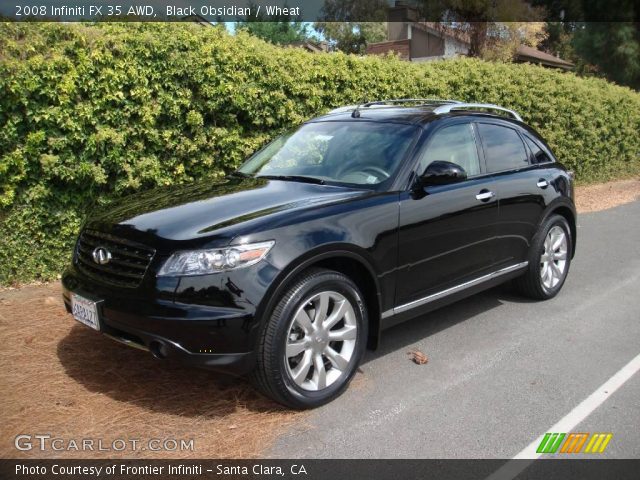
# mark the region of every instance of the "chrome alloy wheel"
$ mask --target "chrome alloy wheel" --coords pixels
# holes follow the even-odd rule
[[[321,390],[336,382],[347,369],[355,351],[357,336],[357,321],[354,309],[350,301],[341,294],[334,291],[324,291],[309,298],[296,312],[289,328],[286,343],[285,361],[289,375],[298,386],[304,390],[313,391]]]
[[[544,250],[540,259],[540,274],[543,286],[547,289],[554,288],[562,279],[566,269],[568,244],[566,233],[561,227],[557,225],[550,229],[544,242]]]

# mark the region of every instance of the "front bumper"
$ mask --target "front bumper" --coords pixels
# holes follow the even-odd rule
[[[246,374],[254,368],[255,358],[252,339],[256,324],[252,310],[247,309],[182,303],[148,293],[114,291],[110,288],[88,280],[71,266],[62,277],[63,298],[67,311],[71,312],[71,292],[97,302],[100,325],[100,332],[119,342],[151,353],[157,358],[236,375]]]

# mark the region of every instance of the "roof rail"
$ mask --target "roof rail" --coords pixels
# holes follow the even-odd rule
[[[434,110],[434,114],[444,114],[449,113],[454,110],[467,110],[478,109],[495,110],[507,113],[515,119],[519,121],[523,121],[521,116],[516,112],[512,110],[496,105],[492,104],[472,103],[456,103],[454,104],[448,104],[436,107]]]
[[[417,103],[422,105],[435,103],[456,104],[463,103],[457,100],[445,99],[423,98],[403,98],[401,99],[392,99],[380,100],[368,102],[363,103],[362,106],[367,107],[377,105],[397,104],[404,103]]]
[[[392,99],[364,102],[358,105],[352,105],[340,107],[330,110],[328,114],[344,113],[355,109],[373,107],[371,106],[386,107],[391,107],[396,104],[407,103],[416,103],[421,105],[438,104],[462,104],[462,102],[456,100],[444,99],[409,98],[405,98],[401,99]]]

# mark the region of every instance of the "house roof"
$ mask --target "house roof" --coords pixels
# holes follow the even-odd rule
[[[412,27],[416,27],[429,33],[433,33],[442,37],[446,36],[467,44],[470,44],[470,38],[467,32],[447,26],[446,24],[438,22],[430,22],[423,21],[419,22],[408,22]]]
[[[328,46],[327,42],[321,41],[322,42],[302,41],[297,41],[295,42],[291,42],[285,45],[287,46],[296,47],[302,48],[313,53],[320,53],[328,51]]]
[[[521,62],[527,62],[539,64],[546,66],[569,70],[573,68],[574,64],[553,55],[525,45],[520,45],[517,50],[515,56],[515,60]],[[453,39],[470,46],[470,37],[468,33],[462,30],[454,28],[438,22],[413,22],[405,22],[413,28],[418,28],[431,34],[434,34],[442,38],[447,37]],[[381,45],[388,42],[379,42],[370,45]]]
[[[557,67],[566,69],[570,69],[574,67],[572,63],[555,56],[528,46],[520,45],[517,50],[516,55],[516,60],[525,62],[530,61],[534,63],[539,63],[544,65]]]
[[[546,65],[569,69],[575,67],[572,63],[550,54],[526,45],[520,45],[516,52],[516,60],[523,61],[532,61],[535,63],[540,63]],[[455,39],[466,44],[470,44],[470,39],[468,33],[434,22],[415,22],[410,25],[417,27],[426,31]]]

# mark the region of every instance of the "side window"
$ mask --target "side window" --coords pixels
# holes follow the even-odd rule
[[[485,123],[478,124],[480,135],[483,141],[488,172],[494,172],[525,167],[528,163],[527,154],[524,145],[517,132],[511,128]]]
[[[427,166],[434,161],[446,161],[454,163],[463,167],[469,176],[480,174],[480,164],[477,150],[472,128],[470,124],[459,124],[443,128],[435,133],[420,159],[419,172],[424,172]]]
[[[544,150],[535,142],[526,135],[524,135],[525,141],[529,147],[533,154],[533,163],[537,164],[551,162],[552,160]]]

